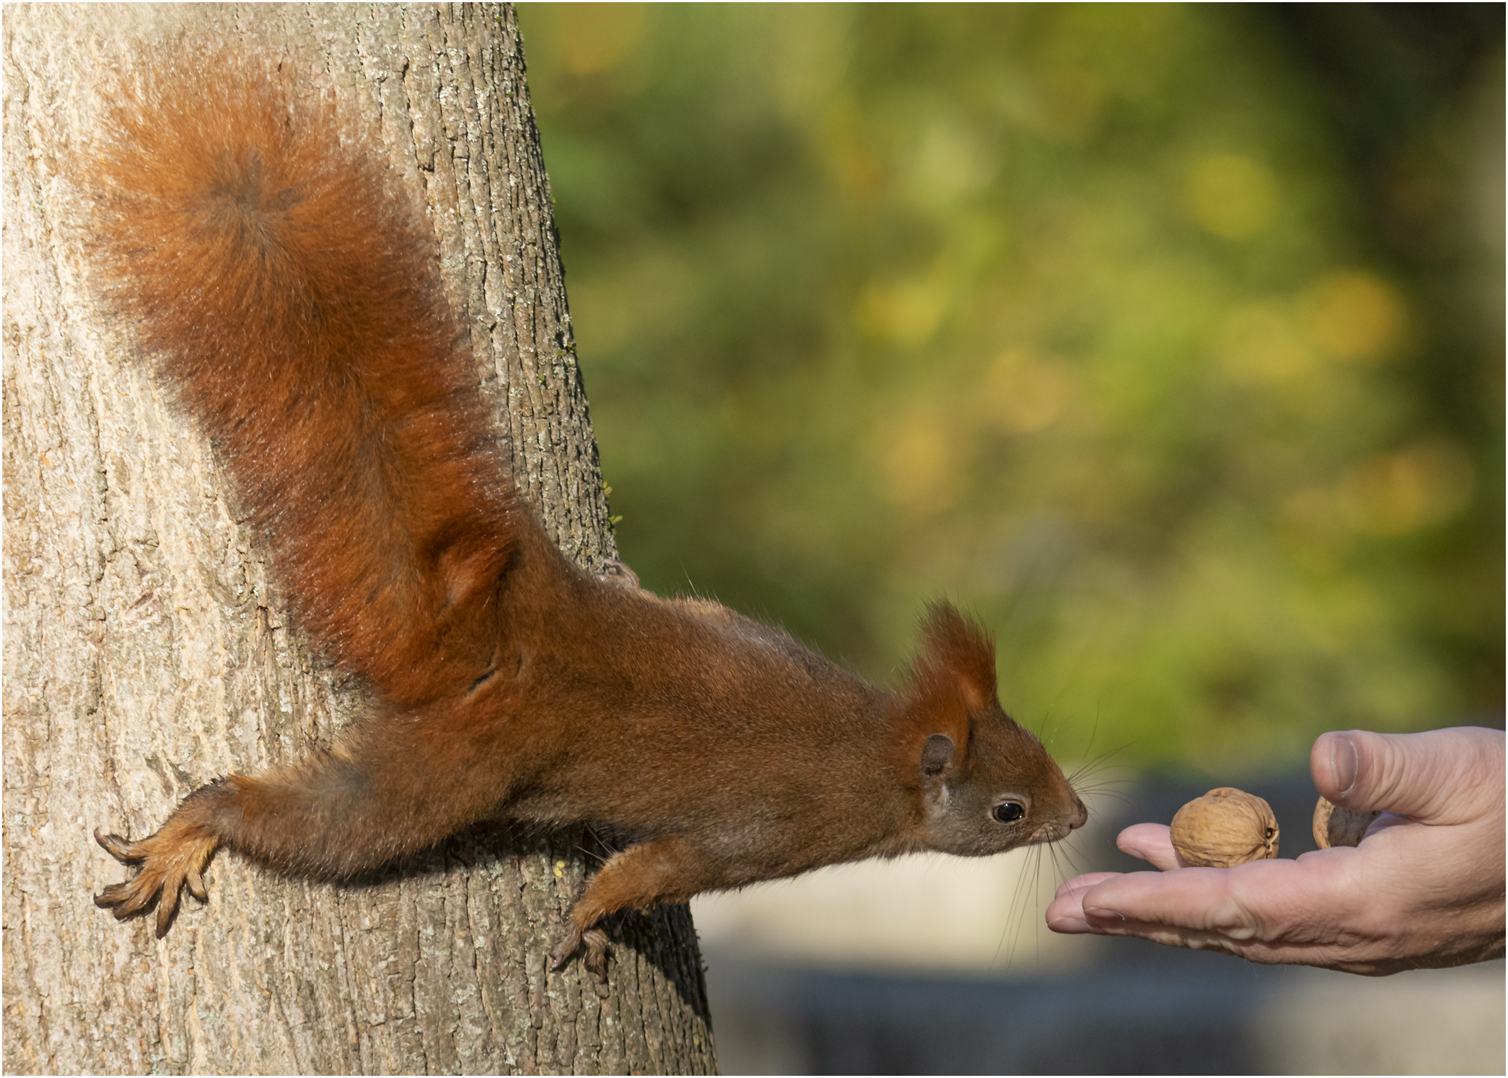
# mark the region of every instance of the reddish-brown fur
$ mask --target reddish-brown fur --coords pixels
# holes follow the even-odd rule
[[[946,604],[932,607],[908,690],[898,695],[870,686],[776,631],[708,601],[666,601],[618,581],[589,576],[563,558],[513,492],[477,392],[477,370],[441,289],[431,237],[359,140],[346,139],[333,111],[224,64],[212,80],[151,70],[139,88],[120,91],[109,140],[87,156],[79,177],[93,204],[87,227],[110,305],[133,322],[159,374],[212,440],[254,528],[270,542],[277,582],[307,639],[333,663],[370,683],[374,710],[329,752],[257,777],[237,775],[194,791],[156,834],[137,842],[101,835],[102,846],[140,871],[96,900],[124,918],[158,907],[158,935],[169,929],[182,887],[203,898],[202,869],[222,844],[284,871],[340,879],[431,844],[494,813],[546,824],[593,820],[632,840],[597,873],[574,908],[558,963],[586,944],[589,965],[602,970],[606,938],[594,926],[603,915],[855,859],[932,849],[975,855],[1061,837],[1084,821],[1083,807],[1039,742],[999,710],[990,639]]]

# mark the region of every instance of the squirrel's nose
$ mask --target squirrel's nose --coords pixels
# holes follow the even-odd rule
[[[1076,829],[1082,826],[1087,822],[1088,816],[1087,811],[1081,799],[1075,794],[1073,798],[1075,808],[1075,812],[1069,821],[1069,825],[1070,829]]]

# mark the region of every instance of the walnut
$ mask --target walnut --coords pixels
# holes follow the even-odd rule
[[[1277,855],[1279,830],[1273,811],[1264,799],[1234,788],[1224,787],[1214,789],[1180,808],[1171,822],[1171,839],[1176,851],[1189,866],[1229,867],[1255,860],[1272,858]]]
[[[1371,822],[1381,815],[1380,811],[1353,811],[1336,806],[1321,795],[1317,803],[1313,818],[1313,836],[1319,849],[1343,846],[1358,846]]]

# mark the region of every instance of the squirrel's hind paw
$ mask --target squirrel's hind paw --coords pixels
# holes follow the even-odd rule
[[[187,828],[173,828],[169,826],[150,837],[134,843],[114,834],[105,835],[96,831],[94,836],[99,845],[124,865],[139,864],[140,868],[132,879],[105,887],[94,899],[96,906],[109,910],[119,920],[126,920],[157,908],[155,935],[161,939],[171,927],[184,887],[200,901],[208,900],[202,873],[219,845],[213,837],[193,833]]]

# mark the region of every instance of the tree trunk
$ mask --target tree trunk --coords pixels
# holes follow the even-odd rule
[[[548,973],[547,957],[588,864],[585,832],[530,836],[482,826],[368,884],[336,886],[280,878],[223,852],[214,865],[208,907],[189,900],[165,940],[154,939],[151,917],[119,925],[90,899],[125,871],[91,841],[92,828],[140,836],[152,831],[188,791],[220,775],[283,763],[329,741],[355,708],[355,692],[309,656],[268,591],[264,551],[236,521],[222,471],[190,421],[169,408],[130,348],[129,330],[102,318],[67,171],[71,149],[100,114],[97,77],[147,50],[192,48],[195,39],[271,51],[373,121],[396,172],[430,211],[450,298],[468,322],[483,388],[511,454],[515,480],[569,555],[593,564],[612,552],[602,485],[575,358],[548,192],[512,8],[260,5],[164,7],[11,6],[5,10],[4,446],[5,480],[4,1068],[9,1072],[711,1072],[713,1057],[700,958],[684,906],[609,921],[614,950],[605,987],[580,969]]]

